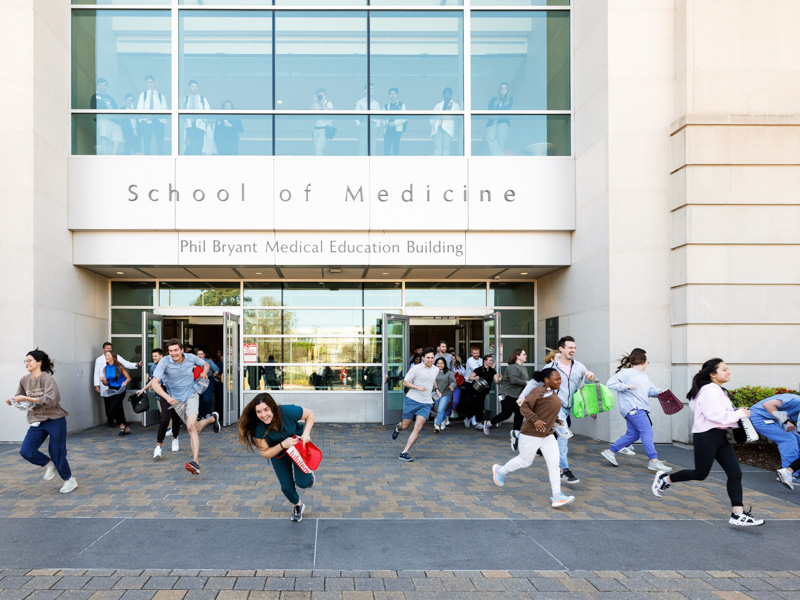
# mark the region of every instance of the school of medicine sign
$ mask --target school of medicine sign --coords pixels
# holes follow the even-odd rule
[[[89,256],[102,243],[105,253],[118,244],[144,240],[175,259],[151,264],[439,264],[445,259],[455,264],[507,264],[506,257],[472,262],[476,254],[498,249],[499,236],[518,233],[522,242],[545,247],[575,229],[575,185],[573,158],[461,157],[437,158],[407,157],[375,158],[299,157],[73,157],[69,159],[69,227],[74,233],[75,264],[88,264]],[[439,263],[425,262],[429,255],[439,255]]]

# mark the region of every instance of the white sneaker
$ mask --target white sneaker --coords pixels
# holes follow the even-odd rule
[[[153,457],[155,459],[161,459],[162,457],[162,451],[161,446],[157,445],[154,450]]]
[[[618,462],[615,457],[614,453],[608,449],[605,450],[600,453],[606,460],[614,466],[617,467],[619,466]]]
[[[52,461],[51,461],[46,465],[44,474],[43,479],[47,481],[54,479],[57,473],[57,469]]]
[[[439,425],[438,424],[434,424],[434,433],[439,433],[441,429]]]
[[[449,418],[446,418],[443,424],[443,428],[448,426],[450,425],[450,421]]]
[[[60,493],[69,493],[76,489],[78,485],[76,480],[74,477],[70,477],[70,479],[64,482],[63,486],[59,489]]]
[[[470,420],[469,418],[465,418],[463,421],[465,428],[469,428],[470,426]]]
[[[619,453],[626,455],[633,456],[637,455],[636,454],[635,452],[632,448],[632,446],[626,446],[619,450]]]
[[[654,471],[658,471],[667,473],[673,471],[672,467],[669,467],[659,460],[649,461],[648,469]]]
[[[171,451],[174,452],[178,452],[180,448],[179,446],[179,442],[178,438],[174,438],[171,445]]]
[[[781,468],[776,471],[777,476],[779,481],[786,487],[791,490],[793,490],[793,474],[790,468]],[[47,479],[47,473],[44,478]]]
[[[166,437],[172,437],[173,435],[171,428],[170,428],[166,431],[165,436]]]
[[[737,514],[731,513],[729,521],[730,524],[743,527],[758,526],[763,525],[764,521],[763,519],[757,519],[752,516],[749,511],[743,511]]]
[[[478,425],[476,418],[473,416],[471,419],[470,423],[472,427],[477,427]]]

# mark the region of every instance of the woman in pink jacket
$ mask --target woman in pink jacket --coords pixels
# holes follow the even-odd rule
[[[745,408],[735,409],[726,390],[721,386],[730,380],[730,371],[721,358],[715,358],[704,363],[701,369],[693,378],[692,387],[687,396],[690,401],[690,408],[696,414],[692,430],[694,446],[695,468],[682,470],[669,476],[663,471],[658,472],[652,485],[652,491],[659,498],[663,493],[672,483],[706,479],[715,459],[727,474],[727,490],[732,506],[729,523],[738,526],[756,526],[764,524],[764,520],[754,518],[749,511],[743,511],[741,471],[736,455],[728,440],[728,430],[737,427],[740,419],[749,416],[749,409]]]

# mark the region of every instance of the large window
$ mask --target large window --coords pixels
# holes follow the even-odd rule
[[[472,0],[466,8],[461,0],[178,0],[72,0],[72,154],[109,155],[474,156],[569,156],[572,150],[570,0]]]

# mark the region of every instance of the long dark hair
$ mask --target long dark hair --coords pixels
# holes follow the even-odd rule
[[[107,350],[108,353],[111,354],[113,360],[112,364],[115,370],[115,377],[118,378],[122,375],[122,366],[118,359],[118,355],[112,350]]]
[[[259,423],[263,423],[256,414],[256,407],[261,404],[265,404],[269,407],[273,414],[273,419],[269,424],[265,424],[267,432],[274,430],[280,431],[283,427],[282,420],[282,414],[277,404],[271,395],[267,393],[261,393],[256,396],[243,410],[238,422],[238,438],[241,444],[251,452],[255,450],[256,431]]]
[[[448,371],[447,362],[445,358],[440,356],[434,361],[434,365],[436,365],[440,361],[444,363],[444,367],[442,371],[442,373],[447,373]]]
[[[27,353],[27,355],[31,356],[36,362],[41,362],[41,368],[42,372],[46,372],[52,375],[54,371],[53,367],[54,363],[45,352],[40,350],[38,348]]]
[[[626,368],[630,368],[647,362],[647,358],[646,354],[643,350],[636,348],[629,354],[623,356],[617,369],[616,372]]]
[[[725,362],[720,358],[712,358],[703,364],[700,371],[693,377],[692,386],[687,395],[687,399],[690,400],[694,399],[698,394],[702,387],[711,383],[712,383],[710,376],[717,371],[719,364]]]
[[[512,365],[516,363],[517,359],[521,353],[525,351],[526,350],[518,348],[513,351],[510,356],[507,363],[508,365]]]

